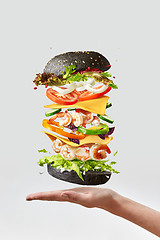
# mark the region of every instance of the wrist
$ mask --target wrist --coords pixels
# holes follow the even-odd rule
[[[119,215],[119,212],[122,206],[123,206],[123,202],[125,201],[123,196],[122,196],[116,192],[110,189],[107,189],[107,192],[106,201],[103,201],[103,205],[99,207],[101,208],[107,211],[108,211],[113,214],[118,215]]]

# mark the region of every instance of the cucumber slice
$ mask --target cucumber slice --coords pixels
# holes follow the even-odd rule
[[[73,111],[77,108],[70,108],[68,109],[66,110],[68,111]]]
[[[62,110],[60,109],[55,109],[57,110],[53,109],[48,111],[45,113],[46,118],[47,117],[49,117],[58,113]]]
[[[103,115],[103,116],[99,114],[97,114],[98,117],[104,121],[108,122],[109,123],[113,123],[115,121],[112,119],[107,115]]]
[[[107,103],[106,108],[106,109],[111,107],[112,105],[112,103]]]

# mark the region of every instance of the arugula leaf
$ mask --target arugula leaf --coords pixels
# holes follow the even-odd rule
[[[118,89],[118,86],[113,83],[112,84],[111,82],[110,87],[114,89]]]
[[[117,162],[113,161],[109,163],[111,164],[109,165],[112,165],[117,164],[115,163]]]
[[[112,77],[112,75],[110,73],[106,72],[102,72],[101,75],[104,75],[102,76],[109,78],[107,77]]]
[[[68,83],[77,82],[88,80],[88,77],[86,75],[82,74],[79,73],[79,72],[76,74],[74,74],[70,76],[67,80]]]
[[[37,151],[40,152],[46,153],[48,152],[44,149],[39,150]]]
[[[66,73],[63,72],[62,75],[64,80],[65,79],[69,77],[70,77],[70,75],[76,71],[76,66],[74,65],[70,65],[69,67],[68,65],[68,69],[65,65],[64,68],[65,66]]]

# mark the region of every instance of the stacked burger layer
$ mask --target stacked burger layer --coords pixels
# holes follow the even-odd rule
[[[115,162],[108,162],[107,158],[111,151],[107,144],[113,139],[112,134],[115,128],[107,124],[113,124],[113,120],[105,114],[107,109],[112,105],[108,101],[109,97],[105,95],[113,88],[118,88],[108,77],[112,77],[107,71],[110,67],[109,61],[102,55],[96,52],[90,51],[86,51],[84,52],[70,52],[59,55],[51,59],[47,64],[42,74],[38,74],[34,81],[35,85],[45,85],[47,88],[46,93],[47,97],[54,103],[43,107],[51,109],[45,113],[47,118],[43,120],[43,127],[49,130],[43,132],[51,139],[54,155],[40,159],[39,164],[41,166],[47,165],[49,174],[59,179],[74,183],[86,185],[96,185],[105,183],[109,180],[112,172],[119,173],[112,167]]]

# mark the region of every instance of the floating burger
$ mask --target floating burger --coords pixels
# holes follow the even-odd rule
[[[114,161],[109,163],[108,156],[111,152],[108,144],[113,139],[112,135],[114,130],[112,126],[113,120],[105,114],[108,109],[111,105],[108,101],[109,97],[107,95],[112,88],[116,89],[117,87],[110,78],[111,76],[107,71],[111,66],[108,60],[102,54],[92,51],[79,51],[77,52],[69,52],[62,54],[56,56],[49,61],[45,67],[43,73],[37,75],[33,82],[38,86],[43,84],[46,88],[46,96],[53,102],[49,105],[43,106],[49,110],[45,113],[46,117],[43,121],[42,125],[48,131],[42,131],[48,136],[52,142],[52,148],[55,153],[51,156],[46,156],[39,160],[38,164],[41,166],[47,165],[48,173],[54,177],[69,182],[84,185],[96,185],[106,183],[110,178],[112,173],[119,173],[113,167]],[[43,149],[38,151],[47,152]]]

